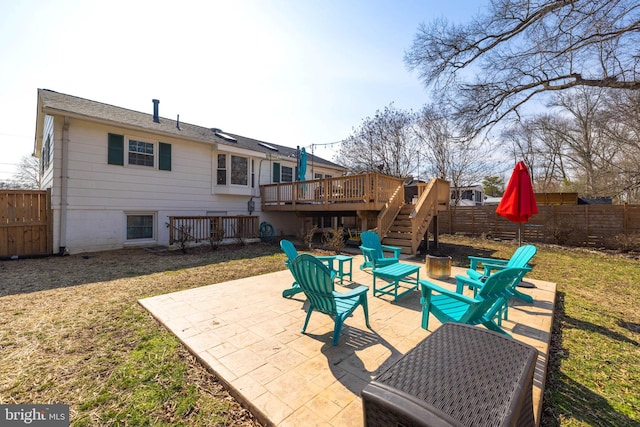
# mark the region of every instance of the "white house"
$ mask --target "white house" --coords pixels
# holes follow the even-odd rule
[[[454,206],[457,202],[457,206],[480,206],[484,204],[485,197],[484,196],[484,189],[482,185],[478,184],[477,185],[461,187],[451,187],[450,192],[450,204]]]
[[[130,246],[169,244],[168,220],[170,216],[241,215],[253,214],[272,224],[277,234],[295,234],[301,227],[302,219],[290,212],[260,212],[260,185],[296,180],[297,150],[210,128],[193,125],[159,116],[159,101],[154,100],[150,107],[152,115],[39,88],[38,93],[34,156],[39,157],[43,176],[42,189],[51,189],[53,220],[53,253],[65,251],[69,253],[118,249]],[[308,153],[306,180],[342,175],[345,171],[341,166]]]

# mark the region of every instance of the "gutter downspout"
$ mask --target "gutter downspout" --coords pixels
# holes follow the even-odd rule
[[[70,118],[65,115],[62,131],[61,167],[60,182],[60,226],[59,230],[60,234],[59,255],[63,255],[67,252],[66,247],[67,214],[68,200],[68,171],[69,161],[68,157],[69,145],[69,128]]]
[[[258,196],[252,196],[250,200],[250,201],[254,198],[262,199],[261,198],[261,188],[260,190],[261,183],[260,183],[262,167],[262,162],[265,161],[270,161],[270,157],[269,159],[265,158],[263,158],[259,160],[258,171],[258,178],[257,182],[258,192]],[[269,156],[271,156],[270,153]],[[250,214],[251,216],[251,211]]]
[[[262,166],[262,162],[265,161],[271,161],[271,155],[269,152],[269,158],[266,158],[260,159],[259,163],[258,172],[258,189],[259,189],[261,184],[260,182]]]

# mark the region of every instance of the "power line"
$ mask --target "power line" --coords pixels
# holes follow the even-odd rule
[[[304,147],[306,148],[310,148],[312,149],[314,148],[312,147],[334,146],[332,145],[341,144],[345,141],[343,140],[339,141],[338,141],[326,143],[313,143],[308,146]]]

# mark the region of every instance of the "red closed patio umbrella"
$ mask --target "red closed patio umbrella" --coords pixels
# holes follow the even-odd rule
[[[523,161],[519,161],[516,165],[513,171],[503,196],[495,212],[511,221],[519,223],[519,228],[518,232],[519,244],[521,244],[521,223],[527,223],[530,217],[538,212],[536,201],[528,169]]]

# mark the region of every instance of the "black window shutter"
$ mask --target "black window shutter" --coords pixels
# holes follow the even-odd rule
[[[122,135],[108,133],[108,164],[119,165],[124,165],[124,136]]]
[[[160,170],[164,170],[171,171],[171,144],[159,142],[159,161],[158,166]]]
[[[280,163],[273,162],[273,183],[279,183],[281,174],[280,173]]]

